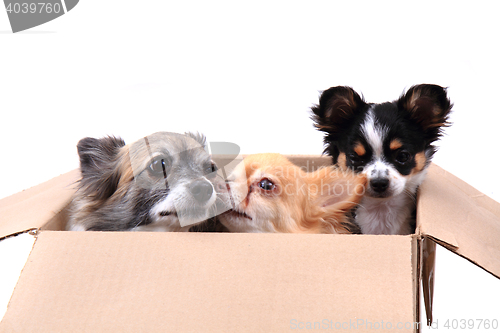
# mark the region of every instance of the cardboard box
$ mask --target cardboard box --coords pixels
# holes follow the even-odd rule
[[[491,199],[436,165],[431,165],[427,178],[421,187],[417,202],[417,230],[414,235],[402,236],[270,234],[109,232],[63,232],[67,217],[65,209],[73,193],[80,171],[75,170],[0,201],[0,238],[30,230],[36,231],[37,239],[10,301],[7,311],[0,325],[0,332],[279,332],[298,330],[319,331],[342,329],[362,332],[395,328],[402,332],[420,331],[419,293],[422,284],[427,314],[431,315],[433,286],[435,241],[500,278],[500,204]],[[288,156],[295,164],[306,167],[328,165],[330,158],[316,156]]]

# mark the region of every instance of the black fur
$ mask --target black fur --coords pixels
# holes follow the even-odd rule
[[[398,109],[406,111],[405,113],[414,123],[419,124],[423,134],[426,148],[430,147],[432,143],[441,137],[443,128],[450,126],[448,118],[453,105],[447,97],[446,89],[437,85],[425,84],[410,87],[407,93],[402,95],[397,102]],[[415,94],[420,97],[411,103],[411,98]]]
[[[424,171],[436,150],[434,143],[442,134],[442,129],[449,125],[448,119],[452,106],[447,96],[445,88],[430,84],[420,84],[412,87],[395,101],[377,104],[365,102],[352,88],[343,86],[330,88],[322,93],[319,104],[312,107],[312,118],[317,129],[324,132],[325,153],[332,157],[332,162],[343,168],[349,168],[358,173],[362,172],[368,178],[365,193],[360,205],[353,214],[353,218],[363,233],[388,234],[411,234],[415,228],[415,221],[411,213],[415,208],[415,194],[425,175]],[[387,202],[387,206],[382,206],[383,202]]]
[[[313,114],[312,118],[317,129],[326,133],[324,139],[325,146],[324,153],[331,156],[335,165],[340,152],[338,147],[347,145],[348,138],[354,135],[353,130],[356,124],[360,124],[363,116],[366,112],[369,106],[352,88],[344,86],[337,86],[328,89],[322,93],[319,104],[312,107]]]
[[[343,152],[348,157],[346,161],[347,166],[357,171],[362,170],[363,161],[354,161],[348,158],[356,141],[364,143],[364,139],[360,132],[361,126],[365,120],[368,110],[372,107],[376,122],[389,130],[384,146],[386,149],[385,154],[390,160],[392,152],[387,150],[388,142],[396,138],[400,139],[413,156],[419,152],[425,151],[428,158],[432,157],[436,149],[432,144],[441,137],[443,127],[449,126],[448,118],[452,105],[447,97],[445,88],[435,85],[423,84],[412,87],[396,101],[378,104],[367,103],[352,88],[343,86],[331,87],[322,93],[319,103],[311,108],[313,113],[311,117],[317,129],[324,132],[324,153],[330,155],[334,164],[338,163],[339,154]],[[403,168],[399,167],[401,174],[408,174],[415,165],[414,161]],[[371,152],[367,151],[363,159],[369,160]]]

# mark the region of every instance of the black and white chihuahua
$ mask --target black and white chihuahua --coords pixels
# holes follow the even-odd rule
[[[219,198],[220,191],[227,191],[224,179],[217,174],[217,168],[205,148],[206,140],[203,135],[190,133],[182,134],[166,132],[157,132],[126,146],[122,138],[108,137],[99,139],[87,138],[80,140],[77,146],[80,159],[81,178],[78,189],[70,207],[70,217],[67,226],[68,230],[118,231],[188,231],[191,227],[196,226],[217,215],[222,202]]]
[[[378,104],[365,102],[352,88],[344,86],[332,87],[322,93],[318,105],[312,106],[313,118],[317,129],[326,133],[324,139],[325,148],[324,152],[332,157],[333,163],[344,169],[350,168],[367,176],[367,186],[365,194],[353,215],[363,234],[409,234],[415,231],[415,198],[418,187],[424,179],[432,157],[437,149],[433,144],[442,134],[443,127],[449,126],[448,117],[452,107],[445,88],[430,84],[420,84],[412,87],[396,101]]]

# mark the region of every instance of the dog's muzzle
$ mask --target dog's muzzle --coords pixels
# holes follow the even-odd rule
[[[212,196],[214,190],[212,184],[205,180],[196,180],[189,185],[189,190],[190,192],[197,202],[201,204],[207,202]]]

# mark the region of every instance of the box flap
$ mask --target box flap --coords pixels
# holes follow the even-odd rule
[[[433,321],[433,317],[432,313],[433,309],[434,279],[435,273],[436,243],[426,237],[421,240],[420,251],[421,249],[420,260],[420,279],[422,282],[422,289],[426,314],[427,321],[427,325],[431,325]]]
[[[429,169],[427,178],[421,186],[417,206],[417,223],[420,233],[429,237],[450,250],[464,257],[500,279],[500,204],[463,181],[433,163]]]
[[[350,330],[366,332],[401,323],[401,332],[415,332],[412,323],[416,321],[414,288],[416,276],[410,260],[417,238],[410,236],[317,235],[287,234],[176,233],[73,232],[41,231],[17,285],[0,328],[0,332],[67,332],[69,328],[82,332],[286,332],[314,327],[318,330]]]
[[[59,212],[63,209],[66,204],[70,199],[76,188],[76,182],[80,176],[79,170],[77,169],[54,178],[48,181],[23,191],[0,200],[0,239],[7,236],[34,229],[39,229]]]

